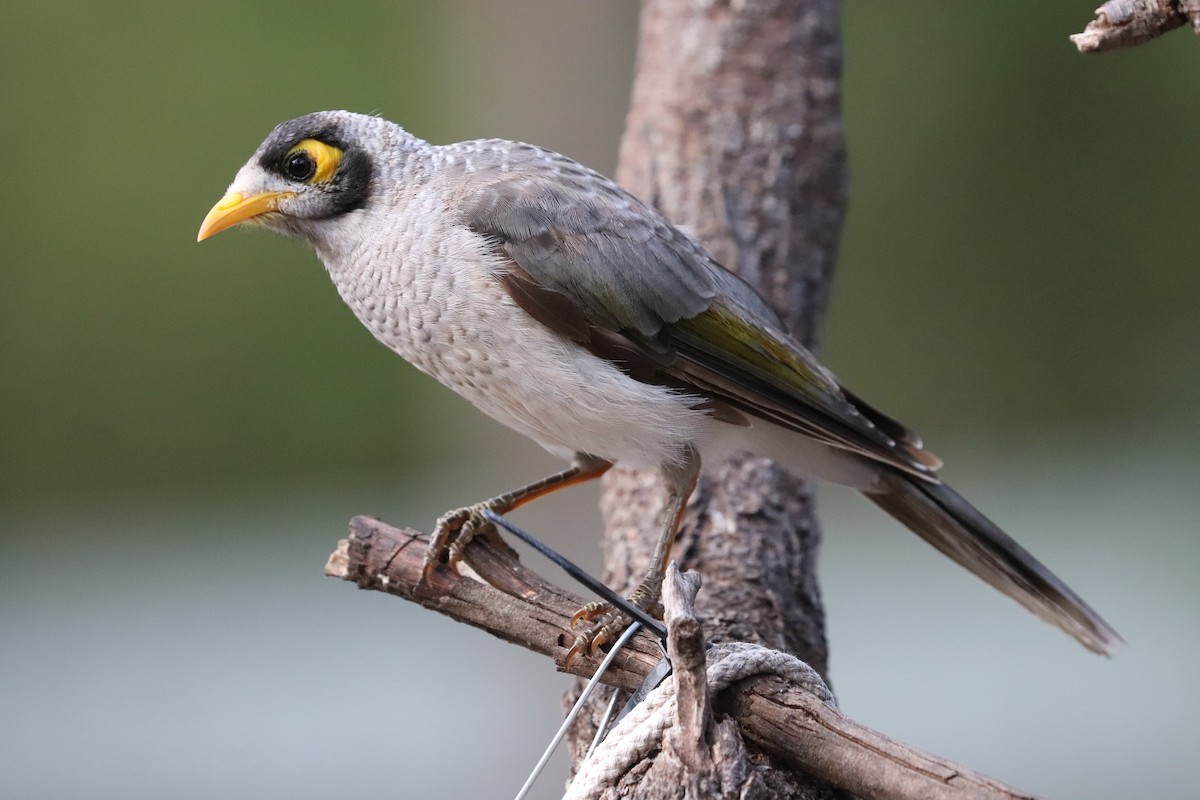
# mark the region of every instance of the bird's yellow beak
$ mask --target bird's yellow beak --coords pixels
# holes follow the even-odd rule
[[[293,196],[293,192],[265,192],[248,197],[239,192],[231,192],[217,202],[205,217],[198,233],[197,242],[202,241],[226,229],[259,215],[277,210],[278,202],[281,198]]]

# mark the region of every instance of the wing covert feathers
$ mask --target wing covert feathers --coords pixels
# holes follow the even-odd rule
[[[748,284],[715,263],[695,241],[616,184],[562,156],[526,146],[512,145],[491,152],[491,163],[476,162],[471,183],[459,211],[466,226],[493,242],[500,266],[495,277],[522,309],[551,329],[617,365],[637,380],[666,385],[699,395],[732,420],[743,412],[936,483],[939,462],[910,430],[844,391],[830,372],[784,331],[780,319]]]

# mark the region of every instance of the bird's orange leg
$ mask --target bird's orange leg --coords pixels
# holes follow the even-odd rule
[[[432,540],[426,551],[422,571],[422,584],[428,583],[429,578],[444,553],[452,569],[462,558],[466,547],[476,535],[499,538],[494,526],[483,517],[481,512],[486,509],[498,514],[504,514],[557,490],[598,478],[612,466],[611,462],[584,454],[576,454],[575,460],[570,468],[488,500],[448,512],[438,519]]]
[[[669,493],[667,506],[649,569],[641,582],[628,597],[630,604],[648,612],[657,605],[672,547],[682,521],[687,502],[696,487],[700,466],[699,454],[689,446],[682,464],[664,466],[663,471]],[[592,623],[577,635],[565,658],[567,662],[585,652],[594,658],[598,656],[601,647],[616,638],[631,621],[628,616],[616,610],[608,603],[594,602],[585,606],[572,617],[572,626],[581,621]]]

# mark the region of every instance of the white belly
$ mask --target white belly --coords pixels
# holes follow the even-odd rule
[[[632,466],[649,467],[676,460],[683,446],[698,439],[709,418],[689,407],[688,397],[668,389],[635,381],[607,362],[535,321],[518,307],[495,279],[481,269],[461,266],[468,263],[483,263],[488,256],[477,251],[478,238],[443,236],[435,253],[437,268],[424,268],[403,251],[368,259],[366,269],[341,264],[318,249],[342,298],[378,340],[468,400],[485,413],[566,458],[577,451]]]

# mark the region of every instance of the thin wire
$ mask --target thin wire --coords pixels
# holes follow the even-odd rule
[[[661,641],[666,642],[666,630],[663,624],[612,590],[568,559],[510,521],[488,509],[484,509],[481,513],[489,521],[518,537],[556,564],[576,580],[614,607],[640,623]]]
[[[603,716],[599,724],[595,735],[583,760],[590,758],[605,736],[606,732],[615,710],[620,691],[614,687],[612,695],[607,705]]]
[[[616,655],[640,628],[641,624],[635,621],[622,635],[608,653],[582,691],[580,696],[560,727],[515,798],[515,800],[523,800],[541,773],[573,722],[580,712],[584,703],[599,684],[602,677],[611,664]]]

